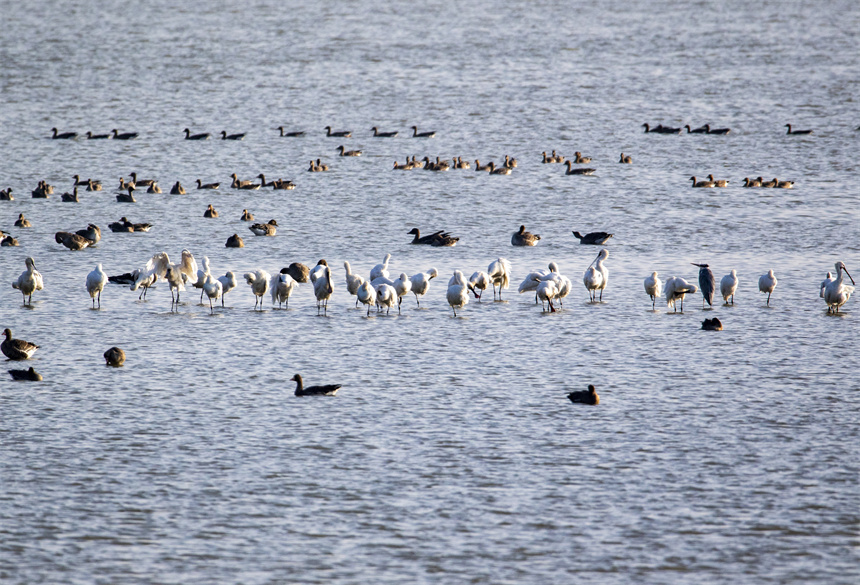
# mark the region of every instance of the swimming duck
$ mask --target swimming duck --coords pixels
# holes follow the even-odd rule
[[[19,218],[15,221],[14,226],[21,228],[28,228],[32,227],[31,222],[24,217],[23,213],[19,213]]]
[[[262,224],[260,223],[251,225],[249,228],[256,236],[272,236],[276,235],[277,227],[278,225],[275,219],[271,219],[268,223]]]
[[[25,370],[11,369],[7,371],[14,380],[25,381],[42,381],[43,379],[42,375],[36,372],[34,368],[30,367],[29,369]]]
[[[609,239],[613,237],[613,234],[605,232],[591,232],[585,235],[584,236],[577,231],[572,231],[573,235],[580,241],[580,244],[597,245],[602,245]]]
[[[709,174],[708,177],[709,181],[713,183],[715,187],[719,188],[723,188],[727,187],[727,186],[729,182],[730,181],[721,179],[719,180],[714,179],[714,178],[713,174]]]
[[[240,219],[242,221],[252,221],[254,220],[254,216],[246,209],[244,209],[242,215]]]
[[[397,131],[385,132],[379,132],[377,127],[370,128],[372,129],[370,130],[374,132],[373,136],[376,137],[395,137],[399,134],[398,133]]]
[[[234,234],[228,238],[226,242],[225,246],[229,248],[244,248],[244,241],[238,234]]]
[[[127,188],[127,193],[121,193],[116,195],[117,202],[122,202],[135,203],[136,201],[134,197],[133,198],[133,193],[135,189],[132,185]]]
[[[73,132],[58,133],[58,130],[55,126],[52,130],[53,134],[51,139],[73,139],[77,137],[77,133]]]
[[[110,139],[112,135],[108,134],[94,134],[90,131],[87,131],[86,134],[87,139]]]
[[[511,244],[514,246],[535,246],[540,239],[540,236],[526,231],[524,225],[521,225],[518,231],[513,234],[511,240]]]
[[[342,386],[341,384],[324,385],[304,387],[302,377],[298,374],[296,374],[290,379],[296,382],[297,385],[295,391],[295,396],[309,396],[316,395],[335,396],[337,392]]]
[[[435,137],[436,133],[435,131],[427,131],[418,133],[417,126],[411,126],[413,133],[412,137],[425,138],[430,138]]]
[[[684,128],[686,128],[688,135],[689,133],[702,134],[706,134],[708,129],[704,126],[695,129],[691,129],[690,125],[685,125]]]
[[[129,140],[137,138],[140,134],[136,132],[119,133],[117,129],[113,129],[112,132],[113,136],[111,137],[116,140]]]
[[[232,140],[237,141],[244,140],[246,133],[227,134],[227,131],[222,131],[221,134],[222,140]]]
[[[588,391],[578,391],[572,392],[567,395],[571,402],[575,403],[591,405],[598,405],[600,400],[593,385],[588,385]]]
[[[204,213],[204,218],[216,218],[218,217],[218,213],[211,204],[209,204],[206,211]]]
[[[81,250],[90,246],[92,241],[75,233],[61,231],[55,233],[55,241],[63,245],[69,249],[75,251]]]
[[[593,158],[589,157],[583,157],[579,151],[577,151],[573,154],[575,154],[574,163],[579,164],[586,164],[591,162]]]
[[[90,179],[87,182],[87,186],[86,190],[90,192],[98,191],[102,191],[103,188],[101,183]]]
[[[326,137],[351,137],[351,131],[339,131],[333,132],[331,126],[326,126],[325,128],[327,132]]]
[[[709,123],[704,126],[707,134],[716,135],[726,135],[730,133],[730,128],[720,128],[714,129],[710,128]]]
[[[715,317],[711,319],[705,319],[702,324],[701,330],[716,331],[721,331],[723,328],[721,321]]]
[[[177,195],[185,195],[186,191],[179,181],[177,181],[172,187],[170,191],[170,194]]]
[[[813,130],[792,130],[791,124],[786,124],[785,126],[787,129],[787,135],[808,135],[813,133]]]
[[[597,170],[593,168],[572,168],[573,161],[568,160],[564,163],[567,169],[564,175],[593,175]]]
[[[68,192],[61,194],[61,202],[79,202],[78,196],[78,192],[77,187],[73,187],[73,193],[68,193]]]
[[[692,187],[697,188],[712,188],[715,186],[713,181],[697,181],[697,177],[693,176],[689,179],[692,181]]]
[[[346,151],[343,144],[335,149],[340,152],[340,156],[347,157],[356,157],[361,156],[362,152],[361,150],[352,150]]]
[[[191,134],[189,127],[184,130],[186,140],[206,140],[210,139],[211,135],[212,134],[206,133]]]
[[[280,137],[297,137],[302,136],[306,133],[303,131],[299,131],[285,132],[283,125],[277,128],[280,132]]]
[[[626,155],[622,152],[620,156],[620,158],[619,163],[626,164],[632,164],[632,158],[630,155]]]
[[[154,194],[160,194],[162,193],[162,189],[158,186],[158,183],[154,181],[147,189],[147,193]]]
[[[116,367],[120,367],[123,365],[126,358],[125,352],[119,347],[111,347],[104,353],[104,357],[106,361],[106,366]]]

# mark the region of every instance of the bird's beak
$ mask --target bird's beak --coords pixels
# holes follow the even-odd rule
[[[849,272],[848,274],[847,268],[843,268],[851,281],[853,285],[856,285],[855,281],[853,279],[850,274]]]

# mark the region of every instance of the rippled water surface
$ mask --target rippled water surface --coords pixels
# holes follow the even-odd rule
[[[860,8],[854,2],[602,3],[282,3],[217,2],[1,2],[4,23],[0,39],[0,188],[12,187],[16,201],[0,203],[0,228],[21,242],[0,252],[0,326],[42,346],[30,362],[46,379],[40,384],[0,381],[0,581],[7,583],[857,583],[859,515],[857,299],[830,317],[817,285],[838,259],[860,275],[860,194],[857,179]],[[277,270],[293,261],[329,260],[337,286],[326,316],[317,316],[312,289],[302,285],[286,310],[253,311],[254,296],[243,282],[213,316],[190,289],[174,312],[163,283],[141,301],[126,287],[108,286],[100,310],[91,310],[84,277],[100,261],[110,275],[130,271],[163,249],[175,262],[183,248],[210,259],[213,273]],[[343,261],[364,275],[388,253],[393,275],[439,269],[420,308],[408,297],[401,314],[365,316],[344,288]],[[688,298],[683,315],[652,308],[641,282],[652,271],[697,280],[692,262],[708,262],[718,278],[736,268],[741,282],[734,305],[702,312],[700,296]],[[514,283],[499,302],[473,300],[455,319],[445,300],[446,282],[455,268],[471,274],[500,256],[511,260]],[[552,261],[575,283],[560,312],[546,313],[515,288],[528,272]],[[507,153],[520,162],[512,176],[391,170],[405,155],[502,161]],[[608,287],[600,304],[589,304],[581,276],[599,249],[578,244],[572,231],[611,230]],[[190,189],[188,196],[138,194],[137,205],[116,203],[114,185],[132,171],[158,179],[165,192],[177,180]],[[81,229],[91,221],[103,227],[103,239],[96,248],[72,253],[54,242],[55,231]],[[227,188],[232,174],[295,179],[297,190],[241,192]],[[540,152],[593,156],[596,177],[565,177],[561,165],[542,165]],[[46,283],[28,308],[9,284],[32,256]],[[140,131],[137,141],[50,141],[50,127],[65,131]],[[641,123],[731,127],[729,136],[645,135]],[[454,249],[411,246],[406,231],[449,229],[461,239]],[[298,371],[308,383],[343,383],[337,398],[296,399],[290,377]],[[106,182],[103,193],[82,192],[79,205],[59,202],[74,173]],[[281,225],[275,238],[254,237],[239,218],[244,208]],[[741,189],[742,178],[760,176],[796,181],[792,190]],[[244,142],[182,140],[185,126],[196,132],[248,132]],[[113,234],[105,226],[123,216],[155,224],[150,233]],[[602,399],[598,407],[573,406],[564,395],[594,382]],[[543,237],[535,248],[512,248],[509,235],[522,223]],[[780,280],[769,307],[757,289],[758,277],[772,267]],[[101,355],[114,344],[129,354],[123,369],[105,369]],[[729,178],[727,189],[690,189],[690,175]],[[29,198],[40,178],[57,186],[49,200]],[[216,194],[192,190],[196,178],[223,183]],[[725,325],[720,333],[700,331],[701,320],[716,315]],[[352,139],[325,138],[326,125],[354,131]],[[409,138],[411,125],[438,132],[430,141]],[[306,173],[308,159],[330,163],[332,173]],[[371,138],[370,126],[401,131],[394,139]],[[785,136],[785,123],[815,130],[811,136]],[[356,160],[335,155],[339,144],[365,152]],[[246,238],[243,250],[222,246],[233,232]],[[299,139],[280,138],[275,127],[308,131]],[[12,227],[20,212],[34,222],[31,230]],[[220,210],[219,220],[201,217],[208,203]],[[633,165],[616,164],[621,151],[633,156]]]

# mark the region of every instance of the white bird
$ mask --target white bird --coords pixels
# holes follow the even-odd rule
[[[313,285],[319,278],[325,274],[325,271],[328,267],[327,263],[325,259],[321,259],[309,272],[309,280]]]
[[[232,271],[228,271],[224,276],[220,276],[217,280],[219,281],[222,286],[222,292],[221,296],[222,304],[222,308],[224,305],[224,298],[228,292],[234,289],[238,284],[237,280],[234,273]]]
[[[418,273],[412,276],[410,279],[412,287],[412,291],[416,298],[417,305],[420,307],[420,302],[419,297],[424,295],[428,291],[430,280],[438,276],[438,272],[435,268],[431,268],[427,273]]]
[[[345,280],[346,278],[347,289],[350,295],[356,295],[359,288],[365,281],[363,277],[351,271],[351,267],[348,261],[344,261],[344,266],[346,273]],[[356,308],[359,301],[357,297],[356,302]]]
[[[288,301],[297,283],[289,274],[283,273],[279,273],[272,276],[270,283],[271,294],[273,305],[276,301],[279,307],[285,302],[288,310]]]
[[[835,265],[837,273],[837,277],[825,287],[824,294],[824,299],[828,306],[828,311],[832,311],[834,314],[838,314],[839,308],[847,302],[854,291],[855,287],[843,283],[843,271],[847,274],[853,285],[856,285],[849,273],[843,262],[839,261]]]
[[[665,298],[668,306],[672,306],[674,312],[677,310],[676,301],[680,301],[681,307],[681,311],[683,314],[683,302],[685,295],[698,292],[698,287],[689,283],[682,278],[673,276],[668,279],[665,284],[664,289]]]
[[[456,309],[464,307],[468,302],[468,293],[471,286],[466,280],[462,272],[456,269],[448,287],[446,295],[448,303],[452,308],[456,318]]]
[[[476,298],[480,300],[484,291],[492,285],[492,280],[489,274],[483,271],[475,271],[469,279],[469,282],[472,286],[472,291]],[[476,291],[481,290],[480,294]]]
[[[356,294],[358,300],[363,304],[367,305],[367,316],[369,316],[370,307],[376,303],[376,292],[369,281],[364,281],[359,287]]]
[[[391,258],[391,254],[385,254],[384,262],[373,267],[370,273],[370,278],[371,282],[375,280],[381,276],[387,278],[389,277],[388,265]]]
[[[387,315],[390,311],[390,308],[394,305],[398,297],[394,287],[385,283],[381,283],[375,287],[376,293],[376,304],[379,311],[385,306],[387,309]]]
[[[539,282],[536,292],[538,297],[541,301],[542,306],[542,310],[544,310],[543,304],[544,302],[548,303],[551,312],[556,312],[552,302],[558,295],[558,288],[555,279],[550,275],[549,275]]]
[[[167,269],[165,277],[170,289],[172,297],[172,302],[171,306],[178,305],[180,298],[180,292],[185,291],[184,281],[187,274],[183,273],[181,268],[171,264]],[[174,296],[174,291],[176,292],[175,297]]]
[[[596,259],[583,275],[583,282],[590,295],[591,302],[598,302],[597,291],[599,291],[599,301],[602,302],[602,293],[608,283],[608,269],[604,266],[603,262],[608,256],[608,250],[601,249]]]
[[[219,297],[222,298],[222,307],[223,305],[223,286],[219,279],[214,279],[211,274],[207,274],[202,288],[209,300],[210,304],[210,315],[214,311],[212,303],[213,299],[217,301]]]
[[[193,281],[197,278],[198,266],[196,261],[192,253],[186,249],[183,249],[181,253],[181,259],[179,268],[180,272],[186,276],[182,282]]]
[[[720,282],[720,291],[726,305],[729,304],[729,298],[731,298],[731,304],[734,305],[734,298],[733,298],[738,286],[738,279],[736,275],[736,270],[732,268],[730,274],[723,276]]]
[[[262,297],[268,292],[270,279],[271,278],[269,273],[263,270],[257,270],[250,273],[245,273],[244,277],[248,285],[250,285],[255,297],[255,310],[259,304],[261,311],[262,309]]]
[[[828,271],[825,279],[821,282],[820,287],[820,298],[824,299],[824,293],[827,285],[834,280],[832,276],[832,273]]]
[[[649,295],[652,301],[652,309],[655,309],[656,302],[656,298],[662,295],[662,284],[656,271],[650,274],[650,276],[645,278],[644,283],[645,292]]]
[[[153,286],[159,279],[165,275],[170,264],[168,255],[164,252],[160,252],[153,255],[142,268],[134,270],[132,274],[135,278],[134,282],[130,285],[130,290],[134,291],[143,288],[138,299],[144,299],[149,288]]]
[[[196,275],[196,280],[192,283],[192,287],[201,289],[201,294],[200,300],[201,304],[204,292],[203,288],[207,277],[210,273],[209,259],[205,255],[202,262],[203,268],[197,270]]]
[[[328,301],[333,293],[333,287],[331,281],[331,270],[326,264],[325,266],[323,275],[318,277],[313,283],[315,296],[317,300],[318,314],[321,306],[324,310],[324,314],[327,314],[327,307]]]
[[[381,284],[386,284],[390,286],[394,286],[394,281],[384,276],[380,276],[370,281],[372,286],[376,288]]]
[[[499,298],[501,301],[501,290],[509,288],[512,267],[510,263],[506,258],[499,258],[490,264],[489,265],[487,271],[492,281],[494,296],[494,301],[496,294],[496,287],[499,286]]]
[[[102,265],[100,262],[93,271],[88,274],[86,280],[86,285],[87,291],[91,298],[93,303],[93,308],[95,308],[96,296],[98,296],[98,302],[100,308],[100,294],[104,287],[108,281],[108,275],[102,270]]]
[[[778,283],[773,271],[771,268],[766,275],[762,275],[759,279],[759,290],[764,293],[768,293],[767,303],[768,307],[771,295]]]
[[[393,288],[397,296],[398,312],[399,314],[401,308],[400,306],[402,302],[402,297],[408,294],[411,292],[412,286],[410,278],[405,273],[401,273],[399,278],[394,281]]]
[[[558,265],[554,262],[550,262],[548,265],[548,269],[538,269],[527,274],[527,275],[518,288],[518,292],[521,294],[528,291],[536,291],[538,285],[542,277],[547,276],[553,273],[558,273]],[[538,301],[537,294],[535,298],[536,304]]]
[[[32,295],[35,291],[43,289],[43,279],[40,273],[36,270],[34,261],[32,257],[25,258],[26,270],[20,274],[17,280],[12,282],[12,287],[21,291],[25,299],[25,304],[31,304]]]
[[[558,273],[558,277],[556,283],[558,290],[557,298],[560,306],[563,306],[563,299],[566,298],[572,289],[572,281],[567,277]]]

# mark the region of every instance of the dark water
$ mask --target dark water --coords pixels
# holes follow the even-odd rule
[[[612,3],[442,4],[145,3],[5,2],[0,47],[0,188],[13,187],[16,200],[0,204],[0,227],[22,243],[0,252],[1,325],[42,347],[31,361],[44,383],[0,383],[0,581],[12,583],[854,583],[858,580],[858,399],[855,298],[838,317],[828,316],[817,285],[838,259],[860,274],[860,191],[857,186],[858,7],[853,3]],[[142,302],[128,289],[110,285],[94,312],[84,289],[85,275],[100,261],[109,274],[130,271],[163,249],[176,261],[183,248],[210,259],[213,273],[277,270],[293,261],[329,260],[337,285],[327,318],[318,316],[307,284],[292,296],[289,310],[251,311],[255,299],[243,281],[213,317],[191,289],[173,313],[163,283]],[[410,298],[401,315],[365,317],[343,286],[343,260],[364,275],[388,253],[393,274],[440,270],[419,310]],[[652,310],[641,281],[652,271],[696,280],[693,262],[709,262],[718,280],[734,268],[741,279],[735,305],[702,312],[700,297],[689,297],[684,315]],[[470,274],[502,256],[514,265],[514,285],[500,302],[472,301],[455,320],[445,301],[445,284],[455,268]],[[562,311],[546,315],[515,287],[527,273],[552,261],[575,283]],[[507,153],[520,161],[513,176],[390,170],[407,155],[500,161]],[[174,182],[222,181],[220,192],[180,196],[139,194],[135,206],[115,203],[113,186],[132,171],[158,179],[165,193]],[[572,231],[610,230],[609,285],[602,304],[590,305],[580,277],[598,250],[577,244]],[[72,253],[53,241],[56,230],[78,230],[93,221],[106,232],[97,248]],[[541,151],[593,156],[596,177],[567,177],[560,165],[542,165]],[[46,282],[29,309],[9,286],[32,256]],[[227,188],[231,175],[294,178],[297,190],[241,192]],[[664,136],[642,133],[642,122],[733,128],[728,136]],[[138,131],[137,141],[49,141],[50,127],[80,132]],[[297,371],[310,383],[343,383],[335,399],[296,399],[289,378]],[[462,238],[455,248],[410,247],[406,231],[447,229]],[[104,180],[104,193],[82,193],[79,205],[59,202],[74,173]],[[244,208],[281,225],[275,238],[255,238],[238,218]],[[600,407],[575,407],[564,395],[591,382],[599,388]],[[155,224],[148,234],[112,234],[105,227],[122,216]],[[742,189],[742,178],[760,176],[796,181],[794,190]],[[248,132],[243,142],[181,140],[185,126],[196,132]],[[521,224],[543,236],[537,248],[511,248],[509,235]],[[758,276],[773,268],[780,281],[769,307],[757,289]],[[104,369],[101,354],[115,344],[129,354],[123,369]],[[729,178],[728,189],[690,189],[689,176]],[[28,196],[40,178],[58,186],[49,201]],[[333,167],[330,173],[305,173],[308,160],[320,157]],[[326,125],[353,130],[353,139],[324,138]],[[431,141],[408,138],[411,125],[438,133]],[[700,331],[702,318],[720,317],[722,333]],[[815,130],[809,137],[786,137],[785,123]],[[339,144],[365,151],[357,160],[336,157]],[[373,139],[369,127],[401,131],[394,140]],[[308,132],[300,140],[277,137],[280,126]],[[243,250],[222,247],[233,232],[247,240]],[[35,225],[27,231],[11,227],[22,211]],[[210,202],[222,213],[216,221],[201,217]],[[635,164],[616,164],[622,150]]]

